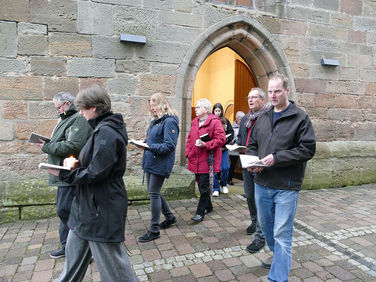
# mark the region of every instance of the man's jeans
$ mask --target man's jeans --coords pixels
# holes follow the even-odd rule
[[[294,219],[298,201],[298,191],[273,189],[268,187],[262,186],[255,183],[255,197],[258,214],[258,219],[268,245],[273,254],[273,262],[267,278],[271,281],[288,281],[288,276],[291,268],[292,252],[292,243]]]

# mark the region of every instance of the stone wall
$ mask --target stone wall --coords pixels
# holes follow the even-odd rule
[[[250,5],[238,5],[238,1],[148,0],[1,0],[0,16],[0,180],[20,180],[45,178],[47,174],[36,169],[38,163],[46,160],[46,156],[25,141],[32,130],[45,135],[50,134],[56,122],[56,115],[51,98],[59,91],[69,91],[75,93],[96,82],[107,89],[113,101],[113,110],[123,114],[130,138],[143,138],[149,119],[147,112],[147,97],[156,92],[161,92],[169,96],[170,101],[181,113],[180,120],[185,132],[189,130],[191,88],[181,81],[194,81],[196,66],[189,75],[184,70],[184,66],[189,65],[192,60],[199,62],[206,58],[197,56],[198,41],[208,41],[205,55],[220,46],[226,46],[226,42],[214,45],[221,40],[221,34],[215,34],[217,24],[229,22],[224,29],[230,31],[239,25],[231,19],[239,17],[244,27],[245,36],[258,38],[259,45],[250,45],[255,55],[247,57],[247,50],[242,54],[254,72],[277,69],[289,75],[291,85],[294,92],[292,96],[310,115],[319,141],[327,145],[318,147],[318,155],[322,156],[322,150],[337,141],[348,142],[349,146],[358,141],[376,142],[376,0],[290,0],[286,1],[268,0],[241,1]],[[148,39],[146,44],[119,42],[120,33],[144,35]],[[138,170],[140,166],[141,152],[129,145],[129,169]],[[330,163],[331,174],[315,172],[321,165],[316,166],[313,160],[312,177],[333,179],[333,172],[339,168]],[[321,66],[321,58],[336,59],[341,64],[337,67]],[[245,38],[233,36],[231,48],[241,45]],[[177,150],[177,165],[182,159],[184,139]],[[276,59],[272,51],[265,55],[264,50],[268,48],[279,51],[281,59]],[[257,32],[262,26],[269,38],[260,39]],[[356,162],[367,165],[374,155]],[[260,85],[265,86],[265,76],[257,75]],[[355,163],[346,163],[346,167],[357,170]],[[313,181],[308,187],[322,187]],[[348,183],[335,180],[340,186]],[[331,185],[329,180],[322,182]]]

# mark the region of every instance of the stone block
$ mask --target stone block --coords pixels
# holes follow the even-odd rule
[[[353,94],[364,95],[365,91],[365,83],[361,82],[349,81],[327,81],[326,86],[326,91],[330,93],[342,93]]]
[[[145,59],[149,61],[154,61],[168,63],[181,63],[188,50],[190,45],[185,45],[177,43],[173,43],[158,41],[148,43],[144,46],[135,50],[137,58]]]
[[[154,9],[143,9],[139,7],[118,7],[114,12],[114,24],[115,34],[125,33],[146,36],[147,42],[151,40],[155,40],[157,37],[156,29],[161,24],[158,21],[158,12]],[[130,46],[134,48],[134,44]]]
[[[323,188],[332,187],[331,183],[332,181],[332,175],[330,167],[330,161],[318,159],[312,159],[312,180],[311,187],[319,188]]]
[[[0,132],[1,132],[0,136],[0,140],[3,141],[9,141],[14,139],[13,125],[13,121],[9,120],[0,120]]]
[[[330,158],[330,150],[329,146],[327,142],[317,142],[316,145],[316,152],[314,156],[314,158],[320,159],[318,158],[326,159]]]
[[[350,67],[342,67],[338,70],[340,71],[339,78],[341,80],[356,80],[360,77],[359,76],[360,73],[358,68]]]
[[[369,96],[376,96],[376,83],[367,83],[366,88],[365,94]]]
[[[313,0],[313,7],[316,8],[320,9],[329,10],[337,11],[339,10],[340,2],[339,0],[333,0],[329,1],[325,0]]]
[[[359,108],[358,103],[358,95],[352,95],[344,93],[343,94],[339,94],[335,95],[335,104],[337,108],[348,109],[355,109]]]
[[[331,108],[336,107],[336,105],[335,101],[336,95],[335,94],[327,93],[318,93],[320,94],[316,94],[314,98],[314,107]]]
[[[134,49],[138,47],[134,43],[120,42],[119,38],[115,37],[93,36],[92,42],[93,49],[93,53],[94,57],[98,58],[113,59],[132,59],[134,55]],[[141,47],[143,46],[138,46]]]
[[[364,120],[364,116],[361,110],[354,109],[343,109],[337,108],[335,109],[328,109],[328,118],[332,120],[345,121],[358,122]]]
[[[143,1],[143,5],[146,9],[150,9],[168,10],[173,10],[174,2],[173,0],[167,0],[163,1],[157,0],[145,0]]]
[[[91,36],[71,33],[63,33],[61,32],[55,33],[49,32],[49,55],[56,56],[75,56],[90,57],[92,54],[92,43]]]
[[[0,57],[14,57],[14,59],[17,55],[17,30],[16,23],[14,22],[6,22],[0,21]]]
[[[340,68],[336,67],[331,67],[319,65],[311,65],[310,68],[310,78],[315,79],[321,79],[326,80],[324,79],[338,80],[339,78],[339,76]]]
[[[354,43],[365,43],[366,41],[366,34],[368,37],[368,33],[360,31],[353,30],[349,30],[348,33],[348,41]],[[376,44],[376,40],[375,38],[375,42]]]
[[[30,21],[35,22],[41,24],[45,24],[48,26],[48,30],[50,31],[77,32],[77,23],[76,21],[77,17],[76,4],[77,6],[76,0],[53,1],[47,0],[30,0]]]
[[[53,119],[58,117],[58,115],[54,106],[54,103],[51,101],[47,101],[45,102],[29,102],[29,119]]]
[[[79,90],[78,83],[79,85],[78,78],[56,77],[46,77],[44,83],[45,81],[44,92],[43,90],[44,95],[44,99],[51,100],[57,93],[62,92],[68,92],[74,95],[78,93]]]
[[[148,61],[142,60],[116,60],[116,72],[133,73],[137,73],[150,72],[150,64]]]
[[[364,1],[358,0],[341,0],[340,11],[354,16],[357,16],[362,14],[362,2]]]
[[[27,72],[28,70],[28,60],[23,58],[21,59],[4,59],[0,58],[0,73],[5,73],[22,74]]]
[[[211,26],[233,15],[230,9],[214,9],[207,5],[202,7],[202,19],[203,23],[202,26],[206,28]],[[198,16],[198,14],[195,15]]]
[[[144,74],[146,75],[141,75],[139,84],[138,89],[138,95],[143,96],[150,96],[155,93],[159,92],[164,94],[170,97],[173,93],[172,83],[174,82],[174,78],[173,76],[165,75],[160,75]]]
[[[376,124],[373,122],[367,122],[365,123],[359,123],[355,124],[355,138],[358,140],[371,141],[376,139]]]
[[[6,141],[0,142],[0,154],[4,154],[7,155],[20,153],[23,149],[23,142],[14,140],[15,141]]]
[[[355,128],[354,123],[346,121],[347,122],[336,122],[335,127],[335,132],[336,136],[335,139],[339,141],[342,140],[349,140],[347,141],[354,140],[355,138]]]
[[[66,59],[64,58],[52,57],[31,57],[30,62],[31,67],[31,71],[34,75],[47,76],[61,76],[66,75]]]
[[[193,27],[201,28],[202,24],[202,16],[198,14],[187,13],[176,11],[163,11],[163,10],[159,12],[159,19],[160,21],[165,23],[165,24],[182,26]]]
[[[327,25],[310,23],[308,26],[308,35],[313,37],[322,39],[324,38],[332,40],[341,40],[346,41],[348,36],[347,31],[347,29],[339,27],[332,27]]]
[[[335,127],[335,122],[326,120],[326,121],[321,120],[317,119],[312,119],[313,126],[315,131],[315,133],[317,140],[322,141],[330,141],[335,139],[336,138]]]
[[[142,5],[142,1],[140,0],[97,0],[94,2],[109,4],[123,5],[130,6],[140,6]]]
[[[43,35],[20,35],[18,41],[18,54],[23,55],[29,56],[32,55],[47,55],[47,37]]]
[[[348,56],[348,63],[347,65],[351,67],[358,67],[362,68],[371,67],[372,65],[372,56],[368,55],[350,55],[352,56]]]
[[[307,23],[290,20],[280,20],[280,30],[279,32],[283,34],[287,34],[295,36],[302,35],[300,36],[305,36],[308,28]]]
[[[186,27],[168,25],[162,24],[157,27],[158,40],[170,42],[191,43],[196,39],[201,32],[200,28]]]
[[[296,80],[295,78],[295,84],[296,90],[302,93],[324,93],[326,90],[325,82],[324,80],[310,79],[301,78],[297,78]]]
[[[5,119],[27,119],[27,103],[24,101],[11,100],[5,101],[3,101],[2,106],[2,117]]]
[[[116,78],[107,80],[107,90],[110,95],[112,94],[116,94],[122,96],[133,96],[137,93],[136,92],[138,82],[138,80],[135,76],[126,74],[118,74]]]
[[[300,5],[306,7],[312,7],[313,5],[313,0],[291,0],[291,3],[295,5]]]
[[[312,44],[312,49],[313,48],[317,50],[304,50],[300,51],[300,59],[301,63],[310,64],[320,64],[322,58],[329,58],[338,60],[341,66],[346,66],[347,64],[347,57],[346,55],[342,53],[338,53],[331,51],[329,51],[329,48],[333,50],[333,48],[339,48],[336,46],[332,46],[332,48],[328,47],[325,47],[313,46],[315,44]],[[321,44],[325,44],[325,40],[323,40]],[[337,44],[332,44],[335,45]],[[317,51],[320,50],[322,51]]]
[[[17,24],[18,30],[18,34],[27,35],[47,35],[47,25],[31,23],[21,22]]]
[[[22,76],[18,77],[8,77],[2,76],[4,77],[0,77],[0,99],[3,100],[40,100],[43,98],[42,91],[42,79],[39,77]]]
[[[175,0],[174,3],[174,9],[177,11],[185,12],[190,13],[192,12],[192,1],[190,0]]]
[[[27,140],[29,137],[31,132],[37,132],[41,134],[42,134],[40,130],[40,125],[41,125],[40,121],[36,120],[31,120],[33,121],[27,120],[23,121],[16,121],[15,124],[15,137],[20,140]]]
[[[179,65],[177,64],[169,64],[157,62],[152,62],[151,65],[151,72],[157,74],[164,74],[173,75],[177,74],[179,69]]]
[[[353,28],[353,17],[349,17],[348,14],[342,13],[333,13],[331,16],[331,23],[329,24],[336,26],[340,26],[344,28],[354,29]]]
[[[286,14],[287,18],[298,20],[305,22],[324,23],[330,23],[331,13],[328,11],[323,10],[311,9],[306,7],[298,6],[292,6],[292,5],[286,7]]]
[[[115,60],[111,59],[106,59],[84,58],[75,58],[68,60],[68,76],[85,77],[115,77]]]
[[[371,18],[359,17],[355,17],[354,20],[353,28],[356,30],[362,31],[365,32],[375,32],[376,30],[376,19]]]
[[[29,20],[29,0],[1,0],[0,19],[5,20],[23,22],[28,22]]]
[[[284,30],[281,25],[282,25],[279,18],[276,18],[268,16],[262,16],[258,18],[258,20],[267,30],[273,34],[282,33],[283,33]]]
[[[79,91],[81,91],[84,89],[88,88],[93,85],[95,84],[100,86],[101,87],[105,89],[106,87],[107,79],[99,78],[80,78],[79,81]]]
[[[366,17],[375,18],[376,18],[376,2],[374,1],[365,1],[361,4],[363,4],[363,7],[362,12],[363,10],[362,16]]]
[[[369,82],[376,82],[376,70],[370,69],[360,69],[360,77],[359,75],[360,80],[366,81]]]
[[[99,3],[95,3],[87,1],[77,1],[77,25],[79,33],[90,34],[113,35],[114,31],[113,24],[113,6],[111,5]]]

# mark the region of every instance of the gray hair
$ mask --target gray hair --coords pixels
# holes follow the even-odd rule
[[[208,99],[204,98],[199,99],[196,103],[196,105],[199,105],[207,109],[207,113],[210,114],[211,112],[211,107],[212,107],[211,103]]]
[[[245,116],[245,113],[243,111],[239,111],[237,112],[236,113],[236,119],[241,118]]]
[[[261,88],[257,87],[253,88],[252,88],[249,93],[247,97],[248,99],[248,97],[252,91],[258,91],[258,94],[260,98],[265,98],[265,93]]]
[[[53,102],[57,102],[57,101],[61,103],[67,102],[68,101],[72,103],[73,103],[73,102],[75,98],[71,93],[67,92],[60,92],[53,97]]]

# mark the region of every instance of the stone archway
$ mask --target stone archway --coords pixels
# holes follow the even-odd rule
[[[252,18],[242,15],[230,17],[215,24],[208,28],[193,44],[190,50],[183,60],[177,80],[176,91],[177,98],[182,100],[182,117],[180,160],[182,165],[185,163],[184,150],[186,139],[190,128],[191,106],[191,101],[195,78],[197,72],[204,61],[210,54],[223,47],[229,47],[239,54],[246,62],[253,72],[260,87],[266,89],[268,76],[278,71],[284,74],[289,80],[292,96],[294,100],[295,86],[292,74],[286,58],[282,50],[278,41],[274,39],[273,35],[256,20]]]

